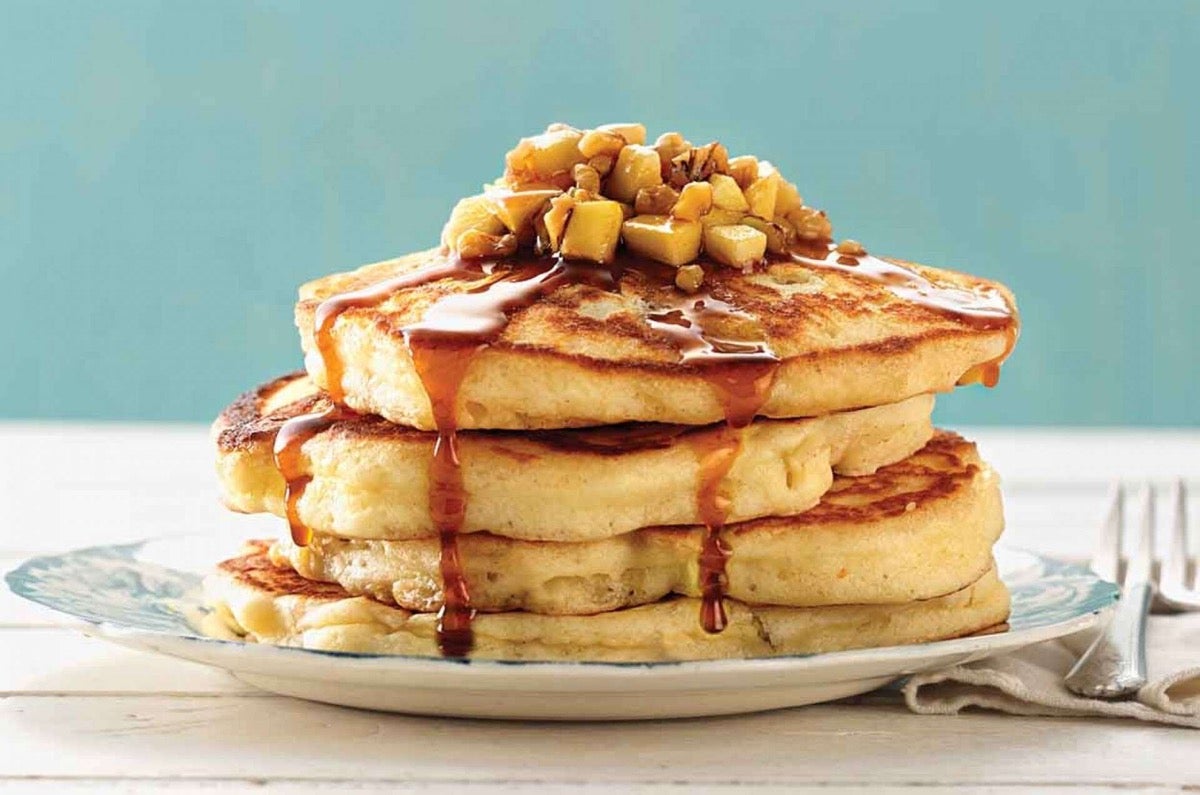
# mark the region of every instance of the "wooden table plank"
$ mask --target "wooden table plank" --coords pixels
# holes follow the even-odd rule
[[[0,793],[27,793],[52,795],[78,795],[82,793],[139,793],[149,791],[175,793],[266,793],[270,795],[297,795],[301,793],[365,792],[380,793],[408,792],[429,795],[473,795],[477,793],[502,793],[506,795],[531,795],[555,791],[557,782],[463,782],[361,781],[356,779],[295,781],[242,779],[115,779],[0,779]],[[751,791],[768,795],[844,795],[864,791],[860,785],[821,785],[734,783],[712,784],[676,782],[664,784],[653,784],[571,783],[571,792],[583,795],[633,792],[642,795],[734,795]],[[931,785],[918,788],[922,792],[946,795],[1040,795],[1048,791],[1079,792],[1110,792],[1125,795],[1164,795],[1181,791],[1176,787],[1150,786],[1093,785],[1085,788],[1072,785],[992,786]],[[871,795],[912,795],[914,787],[910,785],[870,787]]]
[[[13,697],[0,701],[0,748],[6,749],[6,776],[39,775],[113,777],[129,775],[133,764],[141,776],[442,781],[576,784],[590,782],[665,784],[670,782],[863,785],[916,783],[1037,786],[1055,784],[1185,785],[1200,782],[1200,760],[1193,731],[1127,722],[1059,719],[1020,720],[990,713],[941,718],[908,714],[901,707],[828,705],[756,715],[690,721],[576,725],[428,719],[364,712],[279,698],[120,697],[68,699]]]
[[[259,696],[263,692],[243,684],[225,672],[195,663],[123,648],[100,639],[87,637],[73,629],[26,628],[0,630],[0,648],[20,651],[0,656],[0,697],[16,695],[144,694],[221,695]]]

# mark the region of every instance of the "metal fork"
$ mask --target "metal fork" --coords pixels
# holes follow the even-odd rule
[[[1154,556],[1155,494],[1153,486],[1147,485],[1142,493],[1142,517],[1135,551],[1126,568],[1120,599],[1108,624],[1064,679],[1064,684],[1073,692],[1083,697],[1111,699],[1133,695],[1146,683],[1145,636],[1146,618],[1154,591],[1152,569]],[[1116,583],[1121,582],[1120,567],[1125,508],[1125,487],[1119,483],[1114,488],[1107,516],[1103,525],[1100,543],[1093,556],[1091,567],[1098,576]]]
[[[1187,490],[1183,481],[1179,480],[1174,485],[1172,496],[1172,514],[1168,546],[1161,565],[1158,593],[1159,602],[1169,609],[1177,611],[1200,611],[1200,552],[1194,560],[1190,556],[1188,547]]]

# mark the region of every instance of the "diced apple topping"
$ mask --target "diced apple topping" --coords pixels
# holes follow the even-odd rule
[[[597,128],[600,132],[614,133],[622,137],[627,144],[633,144],[640,145],[645,143],[646,137],[646,131],[645,126],[639,123],[614,123],[603,125]]]
[[[677,132],[664,133],[649,146],[643,125],[624,122],[585,130],[553,123],[543,133],[523,139],[506,155],[504,177],[485,186],[483,194],[459,201],[441,233],[443,247],[464,257],[503,257],[532,245],[538,253],[606,264],[614,261],[622,244],[634,253],[678,268],[676,287],[693,293],[703,284],[706,269],[695,262],[702,257],[712,264],[744,269],[760,265],[768,254],[784,256],[798,243],[832,245],[832,228],[823,211],[807,206],[794,184],[786,180],[770,162],[746,155],[731,158],[724,145],[715,141],[697,147]],[[853,257],[866,252],[859,243],[847,239],[836,246],[837,253]]]
[[[707,253],[717,261],[734,268],[747,268],[763,260],[767,244],[767,236],[762,232],[748,225],[737,224],[726,226],[710,226],[704,229],[704,246]]]
[[[751,183],[758,178],[758,163],[757,158],[750,156],[739,156],[729,160],[729,173],[743,190]]]
[[[708,178],[713,190],[713,204],[716,208],[745,213],[749,211],[750,207],[741,189],[732,177],[722,174],[714,174]]]
[[[640,189],[662,184],[661,166],[659,156],[654,149],[640,145],[628,145],[622,149],[609,176],[607,185],[608,195],[621,202],[633,202]]]
[[[575,197],[568,195],[560,195],[550,201],[550,207],[540,218],[541,223],[538,230],[538,239],[544,251],[553,252],[559,251],[568,220],[575,205]]]
[[[681,220],[662,215],[638,215],[624,222],[622,226],[622,235],[629,248],[634,252],[669,265],[680,266],[691,262],[697,258],[700,251],[702,226],[698,222]]]
[[[620,203],[609,199],[577,203],[570,216],[560,250],[563,256],[568,258],[585,259],[604,264],[612,261],[615,255],[621,232],[624,216]]]
[[[489,192],[485,194],[493,203],[496,214],[509,231],[517,233],[532,226],[533,215],[544,208],[549,201],[563,192],[556,190],[511,191],[502,189]]]
[[[506,157],[505,180],[515,187],[523,185],[552,185],[565,189],[571,186],[571,170],[574,165],[587,159],[578,146],[584,134],[580,131],[569,127],[559,127],[534,137],[522,139]]]
[[[454,249],[460,236],[466,231],[476,231],[486,234],[502,234],[505,230],[505,224],[497,215],[495,206],[489,198],[481,195],[464,198],[456,204],[442,232],[442,244]]]
[[[778,172],[772,172],[753,181],[744,191],[744,197],[749,206],[750,214],[767,221],[774,217],[779,185],[781,179]]]
[[[683,220],[696,221],[703,215],[711,210],[713,203],[713,193],[712,186],[705,182],[692,182],[685,185],[680,192],[678,200],[670,211],[672,217]]]

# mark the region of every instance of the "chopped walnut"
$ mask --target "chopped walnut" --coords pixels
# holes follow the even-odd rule
[[[837,253],[845,255],[857,256],[861,256],[867,253],[865,248],[858,241],[851,239],[845,239],[838,244],[836,248]]]
[[[599,196],[601,191],[600,186],[600,175],[597,170],[586,164],[580,164],[574,165],[573,172],[573,176],[577,188]]]
[[[688,293],[694,293],[698,291],[703,284],[704,276],[704,271],[702,267],[698,265],[693,264],[680,267],[676,272],[675,279],[675,283],[678,288]]]
[[[832,227],[824,212],[806,206],[788,212],[786,218],[793,226],[799,238],[812,241],[829,241],[832,237]]]
[[[589,159],[586,164],[594,169],[601,177],[607,176],[612,169],[616,161],[615,156],[607,155],[599,155]]]
[[[634,204],[635,212],[640,215],[646,214],[653,215],[665,215],[669,214],[681,195],[671,187],[664,185],[660,185],[652,187],[639,189]]]

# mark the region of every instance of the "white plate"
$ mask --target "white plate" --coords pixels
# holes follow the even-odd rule
[[[1009,632],[915,645],[765,659],[642,664],[463,661],[410,657],[332,653],[213,639],[197,633],[196,620],[201,615],[200,578],[237,545],[225,537],[167,537],[133,544],[96,547],[28,560],[5,577],[13,593],[93,624],[93,634],[133,648],[163,653],[222,668],[249,684],[284,695],[356,707],[421,714],[486,718],[581,720],[666,718],[741,713],[810,704],[868,692],[907,675],[986,657],[1088,628],[1115,598],[1117,589],[1078,566],[1009,550],[996,551],[1001,576],[1014,596]]]

